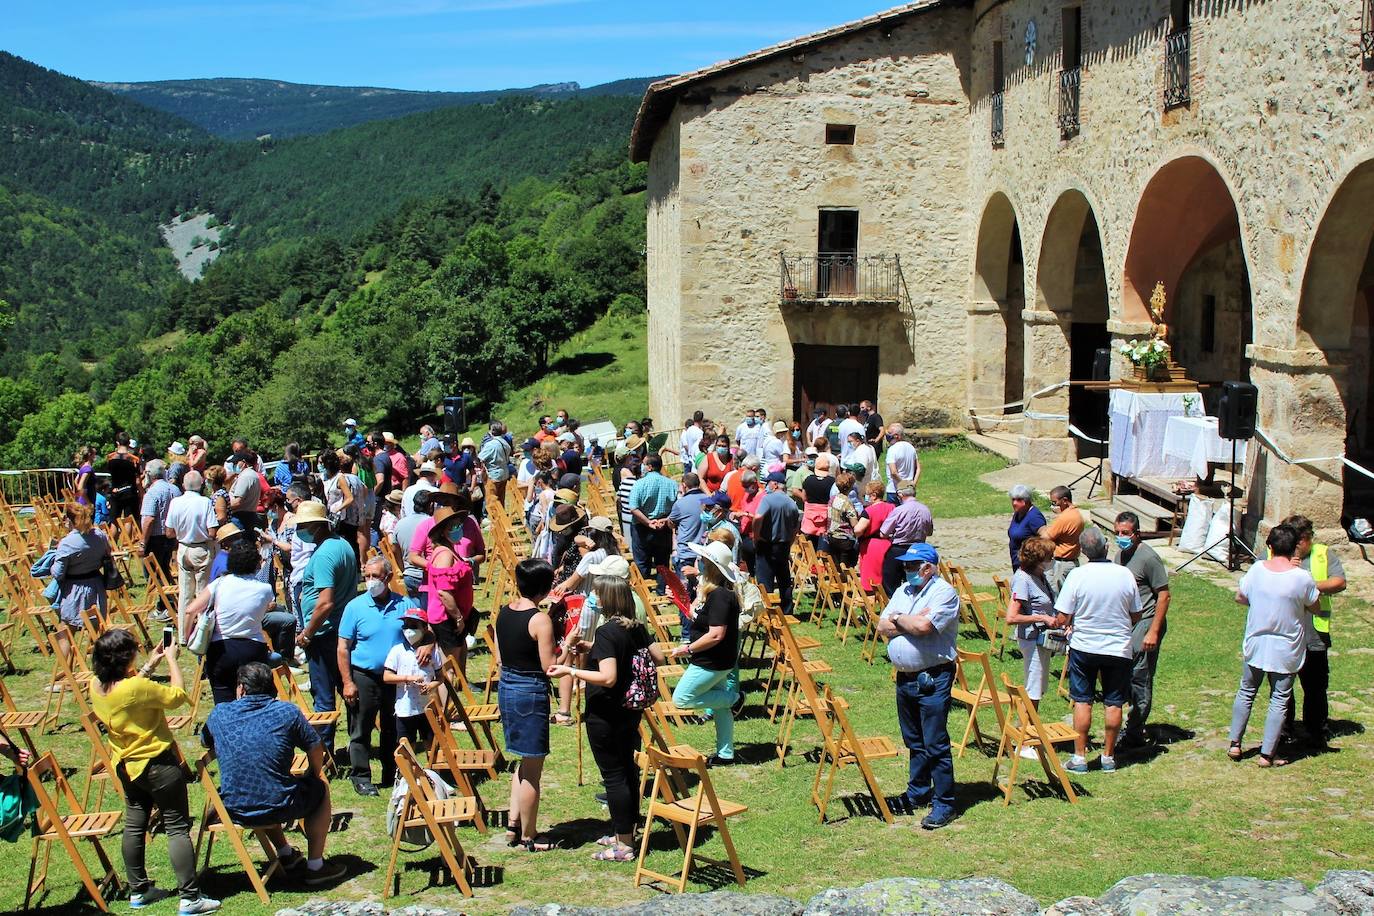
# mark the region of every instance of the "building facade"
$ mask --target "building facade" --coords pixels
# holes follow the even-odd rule
[[[1270,523],[1299,511],[1331,529],[1346,515],[1374,515],[1374,482],[1339,459],[1374,468],[1370,343],[1374,272],[1374,14],[1370,0],[1137,0],[925,0],[655,84],[647,91],[632,138],[632,156],[649,162],[649,320],[652,412],[677,421],[698,407],[723,418],[762,405],[774,416],[806,415],[813,405],[876,396],[883,415],[920,427],[964,427],[979,419],[1019,432],[1023,459],[1070,460],[1079,450],[1068,426],[1096,435],[1105,429],[1104,395],[1060,382],[1090,378],[1095,351],[1112,347],[1114,378],[1129,370],[1114,347],[1151,331],[1147,304],[1157,283],[1164,284],[1173,351],[1211,403],[1225,380],[1251,381],[1259,388],[1259,427],[1278,450],[1251,445],[1250,516]],[[1034,420],[1013,407],[999,419],[998,406],[1025,400]]]

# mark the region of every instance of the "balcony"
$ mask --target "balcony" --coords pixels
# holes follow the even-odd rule
[[[991,95],[991,143],[994,148],[1001,148],[1005,147],[1004,122],[1004,92],[998,91]]]
[[[798,256],[780,255],[781,300],[786,303],[892,304],[901,302],[902,278],[899,257],[895,255],[856,256],[848,253],[823,253],[817,256]]]
[[[1058,123],[1062,139],[1069,139],[1079,134],[1080,124],[1080,105],[1081,67],[1060,71],[1059,105]]]
[[[1190,89],[1191,35],[1190,29],[1183,29],[1166,36],[1164,103],[1165,111],[1189,106],[1191,101]]]

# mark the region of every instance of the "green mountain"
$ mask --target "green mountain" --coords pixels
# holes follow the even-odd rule
[[[641,97],[646,86],[656,78],[627,79],[585,88],[574,82],[538,85],[525,88],[468,92],[430,92],[368,87],[323,86],[262,79],[219,78],[142,82],[97,82],[93,85],[194,123],[220,137],[232,140],[253,139],[267,134],[276,139],[324,133],[345,127],[449,107],[488,103],[513,94],[559,99],[613,95]]]

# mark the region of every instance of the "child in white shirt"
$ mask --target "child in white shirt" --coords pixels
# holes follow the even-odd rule
[[[437,673],[445,658],[437,645],[433,649],[433,654],[427,665],[421,665],[416,656],[416,648],[435,643],[435,638],[425,618],[423,609],[414,609],[408,612],[402,622],[404,640],[389,651],[384,663],[383,682],[396,685],[395,711],[398,737],[409,739],[413,748],[421,735],[430,735],[424,711],[429,696],[438,686]]]

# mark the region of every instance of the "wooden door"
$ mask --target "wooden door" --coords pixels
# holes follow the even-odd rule
[[[824,406],[833,413],[833,408],[842,404],[854,404],[864,399],[877,400],[878,367],[879,348],[875,346],[841,346],[794,344],[794,404],[795,418],[804,425],[810,422],[814,408]]]

